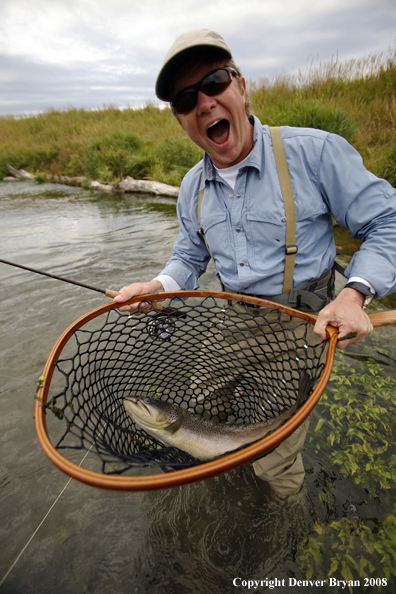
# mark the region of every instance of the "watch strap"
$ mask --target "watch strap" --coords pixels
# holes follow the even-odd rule
[[[365,296],[369,297],[374,295],[373,294],[373,293],[369,287],[363,283],[362,283],[356,281],[352,282],[348,282],[344,287],[345,288],[351,288],[356,290]]]
[[[366,285],[357,281],[352,281],[354,282],[349,282],[343,287],[346,288],[351,288],[356,290],[362,294],[363,294],[365,298],[363,304],[363,310],[366,310],[370,304],[374,296],[374,295],[370,288]]]

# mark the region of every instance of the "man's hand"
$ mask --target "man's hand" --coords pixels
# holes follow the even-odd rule
[[[133,297],[138,295],[155,294],[164,291],[162,284],[157,279],[149,282],[135,283],[120,289],[120,295],[117,295],[114,299],[115,302],[120,303],[127,301]],[[134,311],[139,307],[139,302],[132,304],[123,306],[118,309],[121,311]],[[143,303],[139,308],[142,312],[150,309],[150,303],[145,304]]]
[[[324,340],[327,338],[326,333],[326,326],[329,325],[339,328],[339,337],[341,338],[351,333],[357,333],[352,338],[338,342],[336,347],[341,349],[352,343],[359,342],[371,333],[373,329],[370,319],[362,308],[364,300],[364,296],[353,288],[344,288],[339,294],[337,298],[320,311],[314,330],[317,335]]]

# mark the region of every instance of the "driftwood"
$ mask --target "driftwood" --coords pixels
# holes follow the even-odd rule
[[[130,177],[127,177],[116,186],[116,191],[127,192],[146,193],[178,198],[179,188],[155,181],[141,180],[136,180]]]
[[[11,165],[7,164],[7,167],[12,176],[18,179],[25,180],[31,180],[35,177],[31,174],[22,169],[18,170],[11,166]]]
[[[127,177],[117,184],[103,182],[99,180],[91,181],[85,177],[53,176],[46,176],[47,181],[67,185],[84,187],[103,192],[114,193],[142,193],[160,196],[178,198],[179,188],[155,181],[143,180],[136,180],[130,177]],[[10,165],[6,165],[13,177],[11,178],[3,178],[7,181],[11,179],[18,180],[35,180],[35,176],[23,170],[18,170]]]
[[[113,193],[115,190],[115,185],[111,183],[103,182],[99,180],[95,180],[95,181],[90,182],[90,188],[97,191]]]

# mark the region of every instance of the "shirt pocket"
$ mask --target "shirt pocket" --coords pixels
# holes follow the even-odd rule
[[[246,219],[247,238],[254,267],[258,272],[268,274],[276,272],[283,266],[285,251],[286,225],[285,222],[280,221],[276,223],[272,221],[265,220],[257,213],[247,213]]]

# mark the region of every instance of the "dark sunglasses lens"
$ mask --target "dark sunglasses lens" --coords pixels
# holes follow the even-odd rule
[[[194,89],[187,89],[181,92],[178,96],[176,96],[172,103],[173,108],[175,109],[178,114],[182,114],[187,112],[193,109],[197,102],[197,91]]]
[[[172,106],[178,114],[183,114],[193,109],[197,103],[198,93],[197,88],[201,89],[207,96],[213,96],[220,93],[228,87],[232,79],[231,74],[226,69],[220,69],[207,76],[194,87],[194,86],[187,88],[179,93],[172,102]]]
[[[231,81],[231,77],[228,71],[223,69],[215,72],[204,78],[201,84],[201,88],[204,93],[209,96],[215,95],[223,91],[229,85]]]

